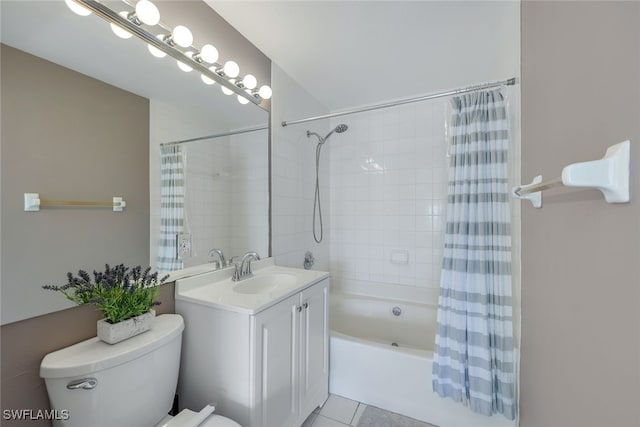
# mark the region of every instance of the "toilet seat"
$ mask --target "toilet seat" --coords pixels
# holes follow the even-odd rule
[[[179,414],[174,417],[168,416],[159,423],[156,427],[241,427],[241,425],[230,419],[213,413],[214,407],[208,405],[199,412],[195,412],[191,410],[187,409],[182,410]]]

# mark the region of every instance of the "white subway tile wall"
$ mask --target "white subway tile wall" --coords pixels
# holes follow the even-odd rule
[[[227,258],[234,256],[241,256],[248,251],[256,251],[262,256],[268,255],[268,202],[269,198],[268,179],[268,156],[267,131],[253,132],[191,143],[185,146],[187,157],[187,170],[186,201],[189,229],[192,235],[193,252],[190,257],[184,257],[185,267],[208,263],[208,252],[215,247],[223,250]]]
[[[319,244],[314,241],[312,232],[315,177],[315,149],[317,140],[306,136],[307,129],[325,135],[329,130],[329,124],[326,120],[281,127],[282,121],[324,114],[329,112],[296,82],[274,63],[272,69],[272,86],[275,94],[272,100],[272,144],[271,148],[272,210],[272,253],[278,265],[302,268],[305,251],[312,251],[316,261],[313,269],[329,271],[330,217],[329,180],[330,144],[325,144],[322,150],[320,180],[320,185],[324,225],[324,240]]]
[[[232,195],[229,177],[231,170],[231,154],[229,136],[213,140],[193,142],[182,147],[186,153],[186,195],[185,200],[188,225],[187,229],[192,235],[192,256],[183,258],[185,267],[190,267],[208,262],[208,252],[215,247],[223,250],[227,255],[232,241],[231,237],[232,211],[229,201]]]
[[[332,121],[332,127],[342,122],[349,124],[349,130],[332,141],[330,163],[330,215],[331,231],[330,268],[336,287],[349,288],[350,283],[378,283],[425,288],[438,288],[442,258],[442,246],[446,216],[447,164],[444,128],[445,100],[435,100],[363,113]],[[394,253],[409,254],[405,263],[405,256],[391,258]]]
[[[269,148],[267,143],[268,139],[268,130],[235,135],[230,137],[230,162],[231,168],[228,173],[227,186],[230,192],[230,226],[229,232],[232,237],[229,242],[228,256],[240,256],[249,251],[257,251],[262,258],[268,256],[269,244],[269,220],[268,216],[269,202],[268,162]]]

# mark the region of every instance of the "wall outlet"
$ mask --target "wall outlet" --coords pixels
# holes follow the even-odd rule
[[[180,257],[191,257],[192,248],[191,235],[190,233],[177,233],[177,255]]]

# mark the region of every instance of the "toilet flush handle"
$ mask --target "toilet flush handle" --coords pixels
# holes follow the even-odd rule
[[[95,378],[85,378],[83,379],[75,380],[67,384],[67,389],[73,390],[78,389],[92,389],[96,387],[98,383],[97,379]]]

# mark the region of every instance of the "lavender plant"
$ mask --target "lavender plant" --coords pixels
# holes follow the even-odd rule
[[[158,279],[158,272],[150,273],[151,267],[144,269],[140,266],[129,268],[122,264],[111,267],[106,263],[104,272],[93,271],[93,279],[85,270],[80,270],[75,277],[71,272],[67,273],[68,284],[62,286],[50,285],[43,285],[44,289],[61,292],[68,299],[79,305],[84,304],[93,304],[100,310],[110,324],[117,323],[148,312],[152,307],[161,304],[156,300],[159,290],[159,286],[167,280],[168,275]]]

